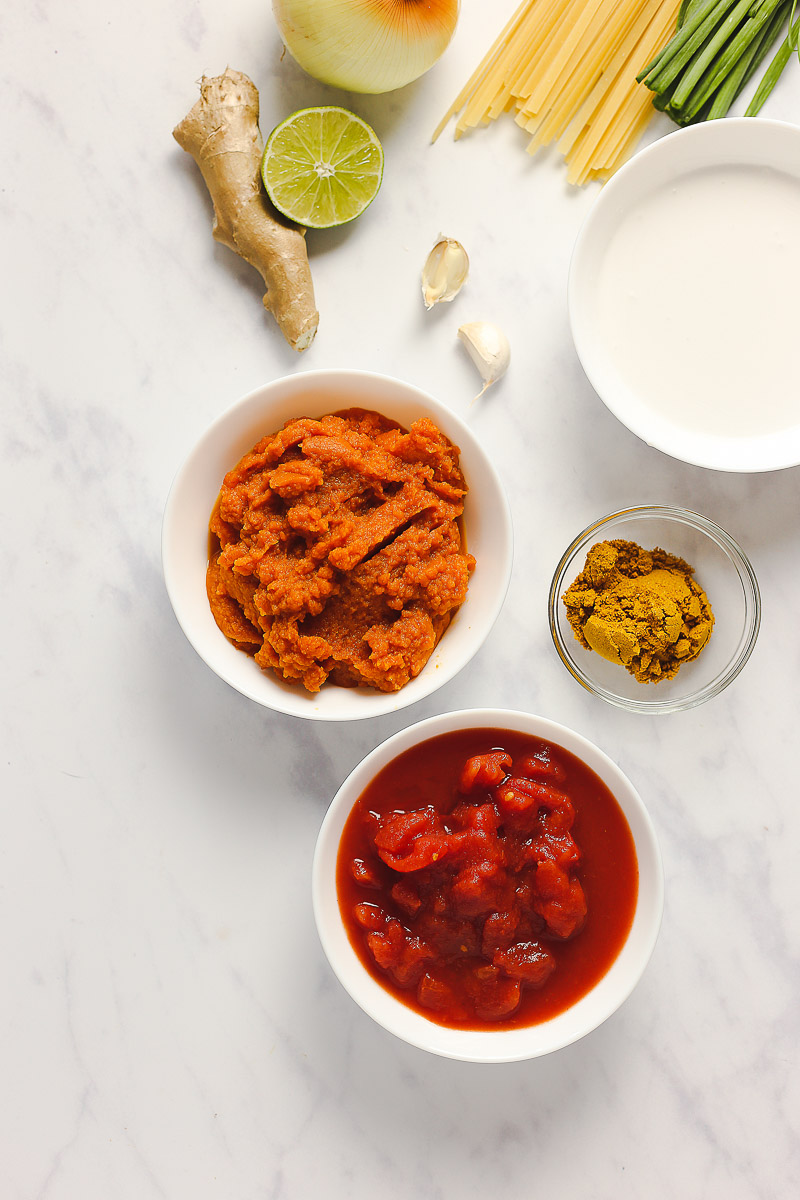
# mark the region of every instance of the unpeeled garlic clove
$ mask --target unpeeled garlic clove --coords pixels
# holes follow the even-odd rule
[[[510,346],[506,335],[494,324],[487,322],[472,322],[461,326],[458,330],[458,337],[465,346],[472,360],[478,369],[485,385],[474,399],[480,398],[488,388],[506,372],[510,361]]]
[[[469,270],[469,258],[464,248],[457,240],[441,236],[430,252],[425,263],[422,274],[422,293],[426,309],[432,308],[434,304],[441,302],[450,302],[457,295],[467,278]]]

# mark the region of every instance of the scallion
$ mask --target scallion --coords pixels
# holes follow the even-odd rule
[[[800,54],[800,17],[795,21],[796,0],[684,0],[679,11],[676,32],[659,54],[641,70],[637,78],[654,93],[653,106],[667,113],[677,123],[683,125],[724,116],[776,43],[788,19],[788,32],[775,57],[764,74],[746,112],[747,117],[756,115],[777,82],[794,49]]]
[[[797,50],[800,59],[800,17],[793,24],[791,19],[788,33],[771,64],[765,73],[744,115],[751,117],[756,116],[766,99],[773,89],[788,62],[793,50]],[[794,15],[795,3],[792,7],[792,19]]]

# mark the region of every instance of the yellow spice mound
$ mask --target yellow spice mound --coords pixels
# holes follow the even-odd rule
[[[682,664],[696,657],[707,643],[715,620],[706,594],[693,577],[693,569],[687,562],[658,548],[648,551],[630,541],[614,540],[596,544],[588,552],[583,570],[562,597],[571,627],[580,643],[612,662],[620,663],[641,682],[655,682],[674,677]]]

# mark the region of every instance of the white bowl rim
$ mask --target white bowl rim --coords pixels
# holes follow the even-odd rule
[[[474,1062],[496,1063],[528,1060],[559,1050],[586,1036],[611,1016],[632,993],[649,962],[658,937],[664,906],[664,876],[661,855],[652,819],[636,788],[616,763],[595,744],[566,725],[520,710],[486,708],[457,710],[429,717],[392,735],[366,755],[341,784],[328,807],[317,838],[312,867],[312,904],[319,938],[334,974],[356,1003],[382,1027],[412,1045],[443,1057]],[[518,1029],[458,1030],[438,1025],[400,1002],[367,973],[350,944],[339,913],[335,877],[337,852],[343,826],[354,804],[376,773],[404,750],[438,734],[466,728],[494,728],[520,731],[556,743],[583,760],[611,789],[632,831],[639,864],[639,891],[633,924],[619,955],[593,989],[570,1008],[547,1021]]]
[[[610,513],[594,521],[573,538],[562,555],[554,571],[548,595],[548,617],[551,636],[559,658],[570,673],[585,689],[614,706],[639,714],[658,715],[686,711],[702,704],[721,693],[741,672],[754,650],[760,629],[761,617],[761,600],[758,580],[751,562],[739,544],[726,530],[702,514],[673,505],[657,504],[630,507]],[[570,564],[582,543],[587,543],[612,522],[620,520],[635,520],[656,518],[687,525],[711,538],[726,555],[739,576],[749,619],[743,634],[739,650],[722,674],[694,692],[667,700],[626,698],[595,682],[588,673],[583,671],[569,644],[564,640],[558,620],[558,606]]]
[[[211,422],[186,456],[174,478],[167,497],[162,523],[162,569],[167,593],[180,626],[198,655],[216,674],[237,691],[272,711],[316,721],[357,721],[396,712],[427,697],[458,674],[480,649],[500,614],[510,583],[513,561],[513,528],[510,506],[500,474],[477,435],[458,414],[428,392],[397,377],[373,371],[344,368],[321,368],[284,375],[246,393]],[[482,606],[483,613],[474,637],[464,631],[460,653],[452,653],[456,638],[446,638],[470,616],[470,592],[423,671],[398,692],[382,693],[368,689],[325,688],[315,696],[255,667],[243,682],[237,659],[227,654],[230,670],[217,659],[204,649],[204,641],[184,599],[181,572],[175,567],[179,500],[198,458],[218,441],[221,432],[274,401],[325,384],[340,388],[350,381],[359,386],[386,387],[408,403],[417,403],[460,448],[462,460],[472,457],[478,461],[492,492],[493,531],[492,550],[498,560]],[[231,647],[220,634],[220,658]],[[241,651],[233,651],[237,658],[245,658]],[[470,585],[475,595],[475,579]]]
[[[607,211],[616,211],[618,221],[629,205],[653,190],[647,181],[656,160],[672,163],[673,177],[699,169],[694,158],[696,142],[704,143],[705,166],[762,166],[767,137],[770,149],[780,147],[777,160],[769,164],[779,171],[800,177],[800,127],[792,122],[758,117],[732,117],[675,129],[639,151],[605,184],[584,221],[573,248],[568,277],[568,307],[574,345],[585,374],[600,399],[619,421],[647,444],[679,460],[708,469],[737,472],[762,472],[785,469],[800,464],[800,421],[792,428],[756,437],[727,437],[690,431],[672,423],[640,403],[619,376],[593,336],[581,299],[584,287],[589,283],[588,259],[592,253],[595,233]]]

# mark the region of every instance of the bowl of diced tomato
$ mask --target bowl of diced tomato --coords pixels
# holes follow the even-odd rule
[[[411,726],[379,745],[351,772],[334,797],[320,829],[313,863],[313,906],[320,941],[335,975],[363,1011],[388,1031],[415,1046],[441,1056],[477,1062],[505,1062],[537,1057],[567,1046],[597,1028],[628,999],[649,962],[658,934],[663,907],[663,872],[654,826],[634,785],[603,751],[574,731],[541,717],[508,710],[484,709],[440,714]]]

